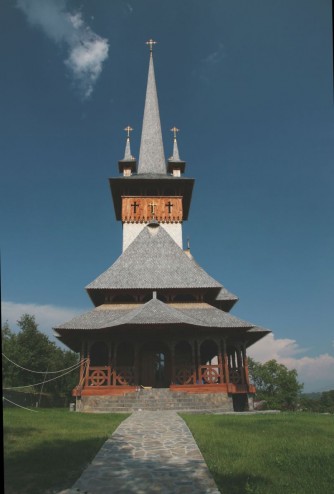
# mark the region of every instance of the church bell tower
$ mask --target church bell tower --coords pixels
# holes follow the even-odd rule
[[[147,43],[150,49],[149,68],[141,139],[138,168],[136,159],[131,155],[130,133],[133,129],[129,125],[125,130],[127,134],[124,158],[119,161],[119,170],[123,177],[109,179],[110,183],[117,220],[122,221],[123,227],[123,253],[146,226],[161,225],[169,234],[181,249],[183,248],[182,233],[182,223],[188,216],[194,180],[182,176],[185,170],[185,162],[180,159],[177,140],[178,129],[174,126],[171,130],[174,136],[172,156],[166,162],[163,145],[158,101],[153,62],[153,46],[157,43],[150,39]]]

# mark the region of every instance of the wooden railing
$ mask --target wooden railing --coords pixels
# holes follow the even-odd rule
[[[231,392],[245,392],[246,388],[249,389],[254,388],[247,384],[243,376],[244,369],[229,369],[229,378],[227,383],[222,366],[218,364],[216,365],[200,365],[197,370],[193,367],[188,365],[176,366],[174,370],[173,380],[173,384],[184,385],[227,384]],[[135,366],[118,366],[115,368],[111,366],[87,366],[86,370],[80,382],[86,387],[97,386],[135,386]]]
[[[115,369],[111,366],[90,366],[87,370],[85,382],[85,386],[101,386],[134,385],[134,367],[126,366],[117,366]]]
[[[201,365],[198,370],[199,378],[199,384],[216,384],[220,383],[220,384],[224,382],[224,377],[222,369],[220,365]]]

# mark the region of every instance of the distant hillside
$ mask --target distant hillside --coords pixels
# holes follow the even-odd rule
[[[321,397],[322,393],[320,392],[313,392],[309,393],[302,393],[301,396],[302,398],[306,398],[315,400],[319,400]]]

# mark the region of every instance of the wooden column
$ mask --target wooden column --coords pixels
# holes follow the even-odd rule
[[[191,384],[196,384],[196,367],[195,350],[195,342],[192,338],[191,343],[191,352],[192,350],[191,359],[191,365],[194,375],[194,382]]]
[[[175,371],[175,340],[172,340],[170,347],[171,359],[171,384],[175,384],[176,380]]]
[[[118,343],[114,342],[113,353],[113,366],[112,381],[112,385],[115,386],[116,386],[116,367],[117,363],[116,359],[117,355],[117,344]]]
[[[108,341],[108,359],[107,366],[108,364],[107,377],[107,384],[109,387],[112,383],[112,345],[111,341]]]
[[[245,384],[245,378],[243,364],[243,360],[241,351],[241,347],[238,343],[237,350],[237,356],[238,368],[240,375],[242,384]]]
[[[134,383],[137,387],[139,384],[139,346],[138,342],[135,342],[134,345]]]
[[[90,362],[90,358],[88,358],[86,366],[86,371],[84,381],[85,381],[85,385],[89,386],[88,385],[89,381]]]
[[[90,366],[90,349],[91,343],[88,339],[87,344],[87,357],[85,379],[84,377],[85,386],[88,386],[88,381]]]
[[[235,347],[232,353],[232,364],[231,366],[234,371],[237,367],[236,362],[236,352]]]
[[[84,341],[82,341],[81,346],[80,358],[81,362],[80,369],[79,381],[79,385],[82,386],[84,377],[84,371],[85,365],[83,362],[85,358],[85,346]]]
[[[248,360],[246,350],[246,345],[244,342],[243,346],[242,351],[243,349],[243,359],[244,363],[245,379],[248,386],[249,386],[250,383],[249,378],[249,373]]]
[[[222,354],[223,356],[221,341],[220,339],[218,342],[218,357],[219,375],[219,383],[223,383],[224,379],[223,370],[223,359]]]
[[[226,338],[223,339],[223,344],[224,362],[225,377],[225,381],[228,385],[229,381],[229,371],[228,358],[229,358],[227,353]]]
[[[197,344],[197,358],[198,364],[197,368],[198,380],[198,384],[204,384],[202,383],[201,370],[201,358],[200,349],[201,345],[199,340],[196,340]]]

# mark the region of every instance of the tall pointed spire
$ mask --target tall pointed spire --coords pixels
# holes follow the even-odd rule
[[[177,132],[179,132],[179,129],[174,126],[172,129],[169,130],[174,133],[173,148],[173,153],[171,158],[169,158],[169,160],[178,161],[180,161],[178,146],[177,141]]]
[[[125,152],[124,156],[123,161],[128,161],[134,159],[131,153],[130,142],[130,133],[133,129],[129,126],[128,126],[124,129],[127,133],[127,138],[126,143]]]
[[[148,76],[143,122],[138,169],[138,174],[166,174],[166,163],[164,153],[158,101],[154,71],[153,56],[153,46],[156,42],[151,39],[147,43],[150,47],[150,56]]]

